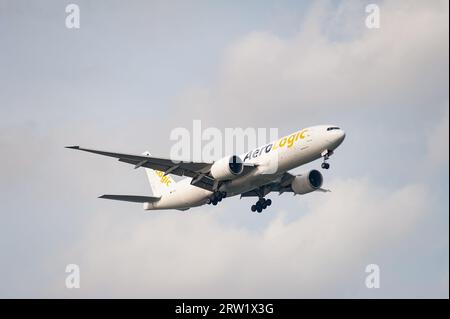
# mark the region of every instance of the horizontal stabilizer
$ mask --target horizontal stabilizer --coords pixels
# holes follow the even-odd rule
[[[160,197],[149,196],[145,196],[125,195],[103,195],[98,198],[106,199],[123,201],[140,203],[151,202],[149,203],[159,201]]]

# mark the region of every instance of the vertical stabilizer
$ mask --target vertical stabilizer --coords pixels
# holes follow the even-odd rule
[[[170,192],[175,186],[176,182],[168,175],[164,175],[164,172],[148,168],[144,168],[148,178],[152,192],[153,196],[162,196]],[[150,156],[150,152],[144,152],[143,155]]]

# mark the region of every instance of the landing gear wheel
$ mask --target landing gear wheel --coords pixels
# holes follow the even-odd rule
[[[323,169],[329,169],[330,168],[330,164],[325,162],[324,163],[323,162],[321,166],[322,168]]]
[[[256,212],[260,213],[265,209],[272,204],[272,200],[268,199],[266,200],[265,198],[261,197],[255,204],[251,206],[252,213],[253,212],[258,211]]]

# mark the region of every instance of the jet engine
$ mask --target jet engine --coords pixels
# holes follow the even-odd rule
[[[213,178],[220,181],[229,180],[242,173],[244,167],[241,158],[238,156],[235,155],[223,158],[215,162],[212,166],[210,172]]]
[[[312,170],[305,174],[297,175],[291,184],[292,191],[296,194],[304,194],[312,192],[318,189],[322,186],[323,181],[323,177],[321,173],[317,170]]]

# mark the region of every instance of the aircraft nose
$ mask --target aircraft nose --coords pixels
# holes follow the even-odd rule
[[[346,135],[344,131],[340,129],[335,129],[337,130],[332,130],[330,135],[331,135],[328,140],[330,149],[335,149],[342,143],[345,138]]]
[[[345,132],[343,130],[339,130],[338,134],[337,135],[337,140],[340,145],[344,140],[346,136]]]

